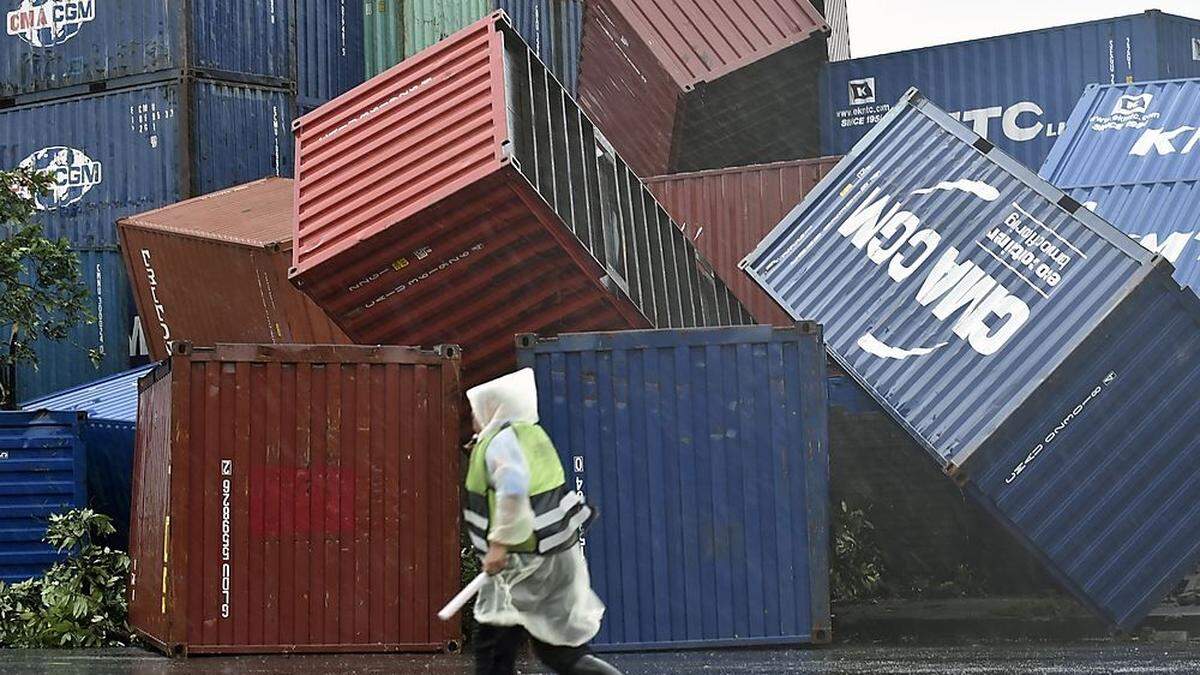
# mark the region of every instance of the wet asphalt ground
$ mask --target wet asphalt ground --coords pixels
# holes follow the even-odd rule
[[[1200,642],[1173,644],[1100,642],[1063,646],[1021,643],[979,646],[927,647],[842,645],[810,650],[705,651],[614,655],[605,656],[629,675],[692,673],[747,673],[762,674],[821,673],[879,674],[894,673],[1200,673]],[[424,673],[466,675],[472,672],[469,656],[326,656],[204,657],[170,660],[147,651],[131,649],[84,651],[0,651],[0,673],[88,673],[98,675],[204,673],[298,673],[314,675],[335,675],[365,673]],[[545,673],[537,664],[528,664],[523,673]]]

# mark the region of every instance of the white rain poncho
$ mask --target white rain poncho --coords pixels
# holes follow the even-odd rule
[[[592,590],[582,548],[578,545],[554,555],[510,554],[504,571],[489,578],[477,596],[474,614],[478,622],[500,626],[521,625],[536,639],[552,645],[579,646],[591,640],[599,629],[605,606]],[[510,430],[503,430],[493,438],[487,449],[486,459],[489,482],[496,494],[496,511],[490,524],[488,541],[512,545],[522,543],[532,534],[533,514],[528,494],[530,474],[515,434]],[[538,423],[536,388],[532,369],[525,369],[470,389],[467,394],[481,437],[509,422]]]

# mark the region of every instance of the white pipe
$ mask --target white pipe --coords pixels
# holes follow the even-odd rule
[[[461,610],[466,603],[481,590],[488,577],[487,573],[481,573],[446,604],[437,614],[438,618],[444,621],[448,621]]]

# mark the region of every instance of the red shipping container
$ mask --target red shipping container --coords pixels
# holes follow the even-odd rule
[[[837,163],[841,157],[820,158],[660,176],[647,179],[646,184],[698,248],[712,263],[717,273],[758,321],[775,325],[792,325],[792,321],[785,311],[738,267],[740,262]]]
[[[349,338],[309,299],[287,281],[292,245],[293,188],[291,179],[268,178],[121,219],[118,228],[134,294],[153,360],[166,359],[170,341],[185,340],[201,346],[229,343],[351,344]]]
[[[182,342],[171,357],[140,381],[132,503],[130,625],[149,643],[169,654],[307,652],[430,651],[456,648],[460,641],[459,623],[438,621],[434,612],[460,588],[459,527],[459,362],[457,346],[428,351],[399,347],[268,345],[224,345],[197,350]]]
[[[388,344],[459,343],[465,350],[464,382],[471,386],[516,367],[513,334],[745,324],[753,321],[640,181],[600,138],[570,98],[498,12],[403,62],[302,118],[297,124],[296,241],[292,279],[357,342]]]
[[[578,95],[580,104],[639,176],[650,176],[664,173],[811,156],[819,149],[817,98],[819,68],[828,59],[824,39],[812,39],[829,33],[823,18],[808,0],[777,0],[769,3],[714,0],[589,0],[585,7]]]

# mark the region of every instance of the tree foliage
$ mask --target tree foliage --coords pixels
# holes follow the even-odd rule
[[[54,181],[49,173],[19,168],[0,172],[0,259],[0,327],[4,328],[5,345],[0,345],[0,388],[0,406],[11,407],[13,403],[13,372],[18,363],[38,364],[35,347],[38,340],[66,340],[70,328],[93,321],[87,308],[88,292],[82,281],[78,259],[65,239],[51,240],[45,237],[41,227],[35,220],[34,196],[52,189]],[[93,349],[88,352],[94,363],[99,360],[99,351]]]

